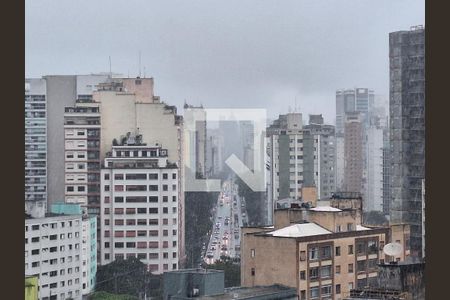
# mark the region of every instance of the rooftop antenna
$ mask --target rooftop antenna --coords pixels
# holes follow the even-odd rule
[[[110,78],[112,78],[112,67],[111,60],[111,56],[109,56],[109,68]]]
[[[141,51],[139,51],[139,77],[141,77]]]

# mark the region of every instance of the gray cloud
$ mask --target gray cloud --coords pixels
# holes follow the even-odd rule
[[[379,94],[388,95],[389,84],[388,37],[389,32],[409,29],[410,25],[424,24],[424,1],[412,0],[298,1],[249,1],[95,1],[42,0],[26,2],[26,77],[37,77],[48,74],[84,74],[109,70],[108,56],[112,57],[113,71],[132,76],[138,75],[138,52],[142,52],[142,64],[146,69],[146,76],[154,76],[156,93],[168,102],[180,106],[185,99],[194,104],[202,103],[209,107],[249,107],[268,108],[270,117],[285,112],[296,103],[304,113],[324,113],[327,122],[334,122],[334,95],[337,88],[360,86],[372,87]]]

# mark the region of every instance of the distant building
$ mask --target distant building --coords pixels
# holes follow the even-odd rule
[[[184,141],[186,146],[188,149],[185,148],[185,157],[189,160],[189,164],[195,172],[196,177],[200,176],[205,179],[206,175],[207,145],[207,133],[206,112],[203,108],[203,106],[195,106],[185,103],[184,107],[185,113],[185,117],[184,115],[185,122],[194,122],[189,119],[194,118],[196,119],[201,117],[203,121],[199,120],[195,122],[195,127],[191,133],[189,133],[193,135],[188,138],[189,139]]]
[[[367,140],[367,172],[366,170],[367,178],[364,188],[364,204],[363,206],[365,211],[376,211],[383,212],[383,170],[383,128],[377,118],[373,118],[370,122],[367,132],[366,138]]]
[[[90,213],[94,213],[98,215],[100,211],[100,119],[99,104],[89,100],[78,100],[74,107],[65,107],[64,120],[64,138],[65,160],[65,203],[77,203]]]
[[[314,181],[312,185],[317,186],[318,197],[319,199],[331,197],[332,192],[336,191],[336,160],[335,156],[336,152],[335,126],[324,124],[322,115],[309,115],[309,124],[304,126],[304,129],[310,132],[314,142],[313,148],[314,154],[309,156],[312,160],[314,165],[313,178]],[[304,157],[308,157],[305,153]]]
[[[32,210],[36,210],[40,207],[41,215],[45,214],[47,202],[47,110],[46,87],[44,79],[26,79],[25,82],[25,208],[29,214]]]
[[[177,271],[164,273],[164,283],[163,300],[175,299],[184,300],[195,298],[198,299],[207,299],[228,300],[237,299],[260,300],[272,300],[279,299],[292,300],[299,299],[295,289],[279,285],[248,287],[240,287],[224,288],[224,272],[220,270],[196,269],[187,269]]]
[[[136,257],[146,264],[151,272],[158,274],[179,269],[181,246],[181,228],[179,223],[182,218],[182,213],[179,202],[179,168],[176,162],[172,162],[168,159],[169,155],[168,151],[160,146],[148,146],[142,142],[142,136],[129,135],[121,144],[112,145],[112,151],[107,153],[101,173],[101,239],[102,243],[100,263],[104,265],[118,259],[124,259],[128,257]]]
[[[345,119],[344,148],[344,183],[343,190],[347,192],[355,192],[359,193],[362,192],[363,182],[364,158],[364,153],[363,134],[364,130],[361,115],[357,112],[355,113],[350,113],[346,114]]]
[[[224,152],[224,138],[220,133],[218,129],[208,130],[208,139],[207,146],[208,150],[207,157],[207,174],[210,176],[216,176],[220,174],[223,170]]]
[[[416,26],[407,31],[393,32],[389,34],[390,82],[390,139],[392,171],[392,201],[390,207],[390,220],[394,222],[407,223],[411,225],[411,247],[416,257],[421,257],[422,247],[422,208],[421,201],[422,181],[425,177],[425,31],[423,26]]]

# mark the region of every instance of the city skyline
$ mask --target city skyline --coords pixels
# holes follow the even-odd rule
[[[248,108],[268,108],[271,119],[295,107],[306,115],[323,113],[326,123],[334,123],[334,97],[336,89],[360,86],[371,88],[388,100],[389,92],[388,32],[408,30],[410,26],[424,24],[424,1],[368,2],[343,1],[338,4],[330,2],[287,2],[282,6],[275,6],[273,1],[257,5],[253,2],[239,3],[239,11],[233,11],[231,5],[215,3],[213,8],[201,1],[173,5],[135,1],[123,6],[119,3],[110,8],[101,1],[89,3],[89,8],[81,10],[82,5],[75,6],[65,1],[55,3],[26,1],[26,30],[25,41],[26,77],[38,77],[49,74],[87,74],[109,71],[109,56],[112,62],[112,71],[127,77],[143,76],[159,78],[154,90],[177,107],[182,107],[185,100],[194,105],[202,104],[211,108],[233,107]],[[61,18],[59,11],[65,11],[72,16]],[[132,20],[124,21],[129,14],[136,15]],[[342,17],[351,13],[352,18]]]

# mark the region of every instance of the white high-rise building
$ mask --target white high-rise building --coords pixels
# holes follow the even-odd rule
[[[180,183],[178,179],[180,174],[177,162],[170,162],[168,150],[158,146],[148,146],[142,143],[140,136],[129,135],[122,145],[112,145],[112,151],[107,153],[101,173],[101,227],[102,243],[100,260],[102,265],[107,264],[117,259],[124,259],[131,256],[136,257],[148,266],[150,271],[158,274],[167,271],[179,269],[182,237],[180,222],[183,213],[179,198]]]
[[[367,179],[365,191],[363,207],[365,211],[376,211],[383,212],[383,128],[376,124],[371,124],[367,131]]]
[[[82,300],[82,235],[82,215],[54,215],[43,218],[27,218],[25,221],[25,275],[35,275],[39,276],[39,299],[43,300],[56,299],[67,299]]]

